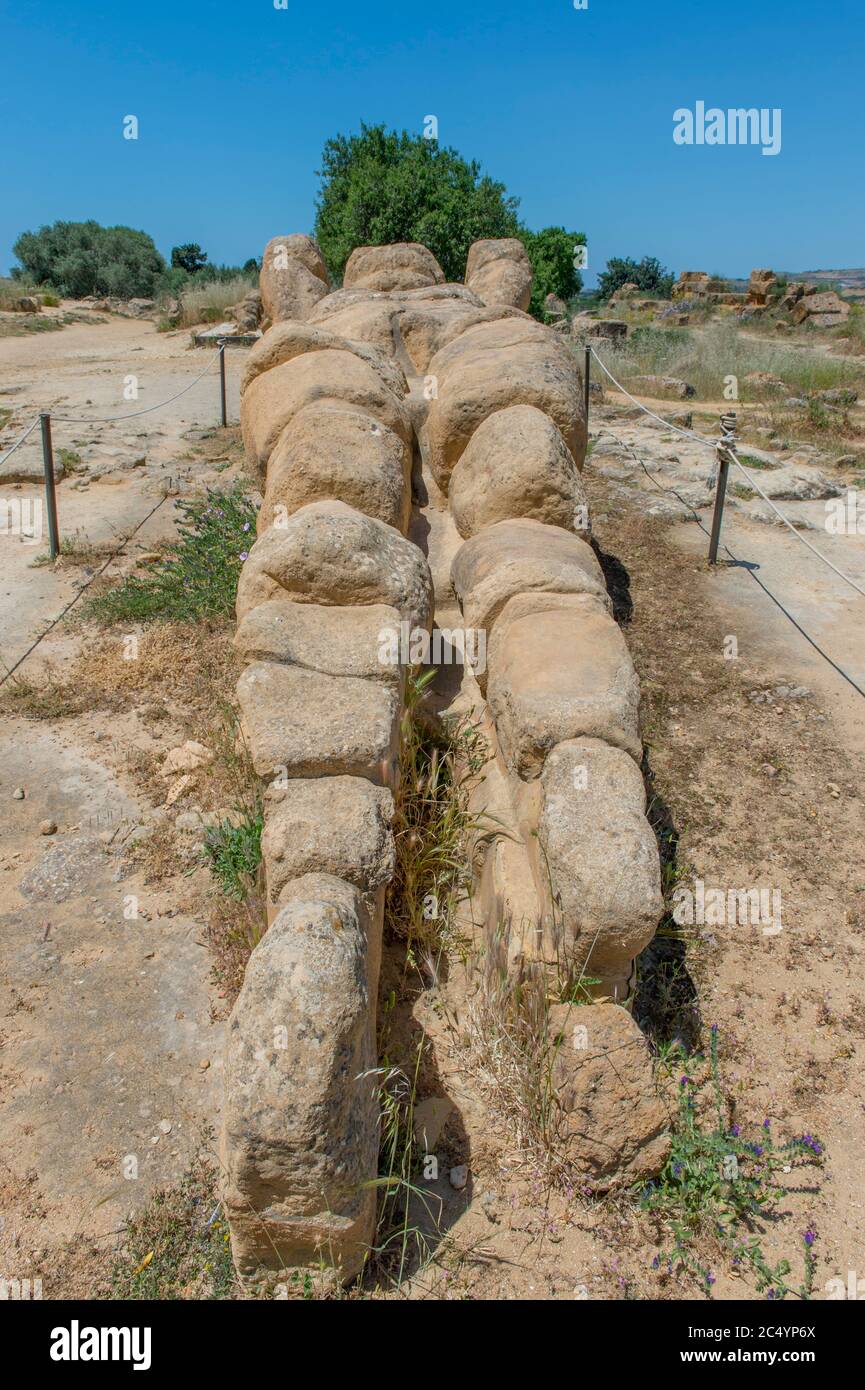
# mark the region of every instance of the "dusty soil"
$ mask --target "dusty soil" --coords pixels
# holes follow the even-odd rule
[[[179,686],[191,645],[162,649],[162,675],[147,661],[149,639],[142,638],[141,664],[122,661],[122,633],[81,624],[76,607],[29,656],[18,675],[48,695],[41,702],[17,697],[15,682],[7,683],[0,723],[0,1136],[0,1272],[5,1277],[42,1277],[45,1299],[101,1288],[125,1213],[141,1208],[155,1189],[176,1183],[219,1113],[225,988],[213,975],[214,958],[205,938],[210,877],[195,858],[191,836],[175,836],[163,875],[155,871],[166,787],[157,770],[166,749],[213,726],[215,691],[197,708],[194,693]],[[2,534],[0,657],[7,672],[160,500],[164,502],[110,565],[100,583],[115,581],[174,532],[173,501],[237,470],[237,431],[218,431],[218,380],[213,373],[163,410],[111,424],[54,425],[54,449],[69,448],[77,459],[57,487],[61,534],[71,548],[54,567],[43,563],[48,541]],[[189,334],[158,334],[151,322],[112,317],[37,336],[0,340],[1,401],[15,408],[2,433],[1,453],[40,408],[95,418],[141,409],[177,393],[208,366],[208,353],[188,351]],[[3,498],[39,497],[38,487],[8,479],[0,487]],[[230,411],[236,420],[240,361],[228,357]],[[36,435],[9,462],[39,465]],[[123,401],[122,387],[129,372],[139,379],[139,401]],[[194,803],[203,790],[195,781],[175,813]],[[43,821],[56,822],[55,834],[39,834]]]

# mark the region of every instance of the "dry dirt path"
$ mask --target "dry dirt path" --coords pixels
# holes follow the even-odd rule
[[[43,1277],[43,1297],[53,1297],[64,1278],[62,1244],[78,1233],[109,1249],[123,1213],[140,1206],[154,1189],[181,1176],[205,1126],[214,1122],[220,1099],[222,1023],[215,1022],[211,962],[195,917],[179,912],[172,895],[151,886],[124,859],[122,847],[146,821],[151,808],[125,763],[141,736],[133,709],[121,715],[96,710],[58,719],[0,718],[0,1243],[0,1277]],[[220,475],[193,455],[198,430],[219,420],[218,378],[212,373],[165,409],[118,423],[54,426],[55,449],[73,449],[79,459],[57,487],[61,534],[95,554],[53,566],[32,564],[48,547],[13,535],[0,535],[0,658],[8,669],[72,598],[105,556],[167,494],[183,494]],[[0,340],[0,404],[14,411],[2,432],[1,454],[39,409],[90,417],[124,414],[171,397],[204,370],[210,353],[189,350],[189,333],[158,335],[152,322],[114,317],[32,337]],[[81,645],[74,628],[64,622],[49,635],[21,670],[29,679],[51,666],[60,676]],[[173,529],[170,500],[141,529],[111,573],[119,573]],[[229,410],[236,421],[242,354],[228,356]],[[4,478],[0,497],[39,498],[39,487]],[[14,457],[15,467],[39,466],[38,433]],[[123,385],[130,374],[138,377],[139,401],[123,401]],[[57,833],[44,838],[38,829],[44,820],[57,822]]]

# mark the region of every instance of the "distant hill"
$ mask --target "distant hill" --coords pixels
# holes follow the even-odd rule
[[[797,272],[777,272],[781,276],[789,281],[804,281],[814,283],[821,283],[828,282],[835,283],[846,289],[865,290],[865,268],[851,269],[816,270]]]

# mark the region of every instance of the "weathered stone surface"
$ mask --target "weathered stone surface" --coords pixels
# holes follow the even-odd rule
[[[765,304],[770,290],[777,281],[775,273],[770,269],[753,269],[750,274],[748,296],[750,301],[759,304]]]
[[[241,675],[237,687],[242,724],[256,773],[262,777],[310,777],[342,775],[367,778],[379,784],[393,784],[398,744],[399,692],[392,682],[336,677],[285,664],[255,661]]]
[[[284,526],[272,526],[255,541],[241,572],[237,598],[237,614],[239,619],[260,602],[290,595],[298,602],[343,606],[385,603],[397,608],[412,627],[428,628],[431,619],[432,585],[428,564],[420,549],[393,528],[336,500],[307,505],[290,516]]]
[[[535,405],[556,423],[579,468],[585,456],[586,432],[581,385],[574,352],[560,336],[527,318],[510,317],[469,328],[433,356],[428,373],[437,379],[437,398],[432,399],[422,439],[436,484],[446,492],[451,474],[476,428],[497,410],[519,404]]]
[[[469,328],[482,323],[496,322],[508,317],[530,318],[519,310],[507,306],[477,307],[463,300],[437,300],[397,305],[396,329],[413,367],[418,374],[426,374],[430,363],[435,354]]]
[[[413,438],[409,418],[401,402],[375,369],[349,349],[323,349],[300,355],[255,377],[244,392],[241,403],[241,425],[248,458],[257,463],[263,475],[274,447],[287,424],[306,406],[327,401],[360,407],[398,434],[408,446]]]
[[[644,394],[659,396],[672,395],[679,399],[687,399],[696,395],[695,388],[684,380],[674,377],[653,375],[635,377],[635,390],[638,386]]]
[[[471,786],[469,798],[475,875],[472,897],[474,920],[484,923],[486,952],[483,964],[491,984],[521,962],[545,959],[543,918],[544,912],[532,867],[532,858],[510,794],[511,779],[501,768],[499,760],[491,759],[480,778]],[[555,941],[546,956],[554,960]]]
[[[285,598],[263,602],[249,611],[239,624],[233,644],[246,661],[276,661],[335,676],[351,676],[362,679],[383,679],[399,684],[402,667],[381,659],[387,652],[388,634],[399,629],[400,614],[393,606],[378,604],[337,607],[298,602]]]
[[[305,319],[316,303],[330,292],[328,273],[319,249],[313,238],[300,234],[272,238],[265,248],[260,275],[260,286],[263,314],[266,320],[275,323],[284,319]]]
[[[332,776],[290,781],[287,786],[273,785],[266,792],[262,852],[266,867],[268,897],[272,904],[278,902],[283,888],[291,880],[307,873],[331,873],[368,893],[386,885],[394,874],[395,854],[391,825],[394,811],[392,791],[359,777]]]
[[[252,333],[257,329],[262,315],[262,303],[260,290],[250,289],[238,303],[226,311],[229,317],[233,319],[239,333]]]
[[[320,302],[310,317],[310,321],[345,337],[353,342],[365,342],[396,361],[407,358],[416,372],[425,373],[433,354],[459,333],[475,323],[518,314],[518,310],[501,308],[487,309],[476,295],[463,286],[442,284],[418,289],[382,293],[352,289],[338,290]]]
[[[314,876],[299,883],[301,895],[288,901],[249,958],[244,983],[230,1020],[226,1052],[222,1155],[225,1178],[224,1200],[230,1218],[233,1256],[241,1275],[334,1265],[345,1280],[357,1274],[373,1236],[376,1200],[371,1182],[377,1171],[378,1107],[375,1078],[365,1074],[376,1065],[371,1025],[372,1009],[367,966],[369,922],[358,890],[334,877]]]
[[[628,1184],[658,1174],[668,1155],[671,1119],[656,1089],[647,1041],[629,1013],[618,1005],[597,1003],[589,1006],[555,1005],[548,1011],[547,1034],[552,1053],[552,1083],[556,1093],[557,1113],[553,1122],[567,1142],[569,1159],[601,1188],[615,1180]]]
[[[558,900],[555,916],[561,932],[560,956],[575,973],[600,979],[599,993],[626,999],[633,959],[651,940],[663,911],[657,842],[645,816],[645,790],[639,766],[627,753],[593,738],[563,742],[549,753],[542,773],[538,838],[549,879],[547,890]]]
[[[710,277],[707,273],[695,271],[683,271],[676,282],[672,287],[671,296],[672,300],[681,299],[695,299],[705,297],[708,293]]]
[[[257,342],[248,355],[240,388],[242,395],[251,381],[261,374],[308,352],[325,349],[348,350],[365,360],[377,373],[399,399],[406,394],[408,388],[404,373],[391,356],[380,351],[368,342],[349,340],[321,324],[291,320],[286,320],[272,326]]]
[[[532,405],[521,405],[503,409],[488,417],[477,427],[451,476],[449,498],[451,511],[461,536],[469,538],[488,525],[513,518],[526,517],[571,530],[589,515],[587,498],[573,457],[553,420]]]
[[[533,277],[530,259],[521,241],[514,238],[477,240],[469,249],[465,278],[466,284],[488,305],[509,305],[527,311],[530,303]]]
[[[406,533],[411,509],[411,452],[406,442],[365,410],[329,403],[308,405],[291,419],[280,437],[269,459],[263,504],[257,518],[258,534],[309,503],[333,498]]]
[[[395,243],[383,246],[357,247],[350,255],[345,267],[343,282],[344,288],[360,288],[379,291],[408,290],[427,287],[444,282],[444,275],[434,255],[424,246],[418,243]]]
[[[609,606],[602,570],[593,550],[587,542],[563,530],[531,519],[500,522],[488,527],[464,543],[455,556],[451,570],[453,587],[460,601],[466,625],[490,632],[497,617],[508,600],[519,594],[533,592],[593,594]]]
[[[438,302],[448,300],[461,300],[483,309],[483,302],[472,290],[463,283],[447,282],[431,286],[392,292],[396,301],[407,304],[422,302]]]
[[[381,295],[371,295],[367,292],[349,291],[339,291],[321,302],[311,317],[311,322],[355,342],[364,342],[385,357],[396,362],[397,354],[397,343],[394,330],[394,318],[397,307],[392,297]],[[338,297],[347,294],[360,295],[359,299],[337,303]]]
[[[794,306],[791,317],[795,324],[821,319],[826,315],[833,315],[839,323],[849,317],[849,304],[832,291],[820,293],[805,293]],[[834,326],[831,322],[826,324],[818,322],[816,326]]]
[[[627,322],[613,319],[599,319],[589,314],[578,314],[571,320],[571,332],[573,337],[581,342],[591,338],[615,342],[623,342],[627,335],[628,327]]]
[[[605,607],[590,595],[555,595],[523,594],[511,599],[499,615],[488,652],[489,671],[487,696],[494,719],[505,763],[524,780],[539,776],[548,752],[562,741],[579,737],[599,737],[640,759],[642,751],[638,724],[639,684],[623,635]]]

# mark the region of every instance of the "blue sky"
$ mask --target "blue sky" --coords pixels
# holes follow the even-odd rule
[[[672,268],[745,275],[756,265],[795,270],[865,265],[863,46],[865,23],[860,0],[815,5],[799,0],[731,0],[706,7],[680,1],[588,0],[588,10],[575,11],[572,0],[462,0],[301,3],[277,11],[272,0],[122,3],[0,0],[3,198],[0,207],[0,269],[8,270],[17,233],[60,218],[126,224],[149,231],[165,254],[176,242],[198,241],[216,262],[242,263],[275,234],[312,230],[319,155],[328,135],[356,131],[361,120],[421,132],[425,115],[438,116],[440,141],[473,158],[521,199],[520,213],[531,228],[558,223],[588,234],[591,273],[613,255],[655,255]],[[751,146],[675,146],[673,111],[701,100],[708,106],[782,108],[782,149],[774,158]],[[123,116],[139,117],[140,139],[122,139]]]

